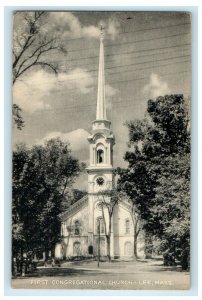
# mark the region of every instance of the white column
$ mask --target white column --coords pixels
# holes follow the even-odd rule
[[[105,159],[104,163],[107,164],[108,164],[108,158],[107,147],[105,147]]]
[[[111,164],[111,156],[110,149],[110,145],[108,145],[108,164]]]
[[[96,162],[96,153],[95,149],[97,148],[93,147],[93,163],[95,166]]]

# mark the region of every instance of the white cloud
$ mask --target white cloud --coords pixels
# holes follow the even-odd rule
[[[107,108],[110,109],[112,108],[113,101],[113,97],[119,93],[119,90],[112,87],[113,86],[107,85],[105,87],[106,103]]]
[[[59,73],[57,76],[44,70],[40,70],[33,72],[27,74],[23,79],[23,81],[17,81],[13,89],[13,102],[17,104],[25,111],[31,114],[38,110],[51,109],[51,105],[48,103],[49,99],[53,92],[56,92],[60,90],[74,90],[75,93],[79,93],[86,94],[92,92],[93,78],[91,75],[86,69],[77,68],[66,73]]]
[[[42,70],[37,72],[28,74],[23,81],[19,81],[14,85],[13,90],[13,102],[17,104],[24,110],[29,113],[32,113],[38,110],[50,109],[52,107],[45,101],[47,101],[48,95],[54,83],[55,79],[53,75],[49,73],[47,73]],[[45,86],[42,84],[44,80],[44,78],[46,78],[46,82]]]
[[[73,131],[67,133],[59,132],[61,131],[50,132],[45,135],[45,137],[40,140],[37,140],[36,143],[39,144],[44,144],[45,142],[46,141],[55,138],[60,138],[62,141],[71,143],[70,144],[71,150],[74,152],[78,152],[83,150],[87,150],[87,152],[89,148],[89,144],[87,139],[89,135],[89,133],[85,130],[81,128],[80,128]]]
[[[109,35],[110,35],[113,40],[114,40],[119,31],[120,25],[118,21],[116,20],[111,20],[111,18],[108,22],[107,28],[106,30]]]
[[[155,98],[159,96],[163,96],[170,93],[170,90],[167,83],[160,78],[158,74],[152,73],[150,76],[150,80],[148,84],[144,86],[143,91],[144,94],[148,97]]]
[[[53,21],[52,26],[56,27],[58,30],[63,32],[63,36],[75,38],[86,37],[97,37],[99,34],[99,29],[93,26],[88,26],[82,27],[82,26],[79,20],[73,13],[69,12],[52,12],[51,11],[50,16]]]
[[[78,38],[82,37],[91,38],[98,38],[100,35],[100,31],[99,26],[92,26],[94,25],[87,26],[83,26],[79,20],[77,16],[70,12],[50,12],[50,17],[52,21],[52,25],[48,24],[45,30],[49,31],[52,28],[56,29],[59,35],[63,34],[63,38],[67,37],[72,38]],[[117,21],[110,19],[106,22],[105,31],[113,40],[117,34],[119,30],[119,25],[118,21]]]
[[[63,85],[72,89],[73,87],[74,89],[79,91],[83,94],[86,94],[92,91],[92,86],[94,81],[93,78],[90,73],[87,69],[77,68],[73,69],[75,70],[70,71],[67,73],[60,73],[58,76],[58,81]]]
[[[106,97],[110,97],[116,95],[119,91],[120,90],[116,89],[109,85],[106,85],[105,89],[106,95]]]

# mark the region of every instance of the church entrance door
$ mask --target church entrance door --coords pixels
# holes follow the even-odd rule
[[[100,240],[100,256],[105,256],[106,255],[106,251],[105,246],[106,248],[105,243],[105,238],[101,237]]]

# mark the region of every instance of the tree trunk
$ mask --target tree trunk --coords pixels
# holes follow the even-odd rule
[[[134,247],[133,251],[134,249],[133,255],[134,253],[134,259],[136,260],[138,258],[137,255],[137,233],[136,232],[137,228],[135,227],[137,227],[137,223],[135,221],[134,224]]]
[[[21,260],[23,260],[23,250],[24,252],[23,246],[23,242],[21,241],[20,254]]]
[[[110,263],[111,259],[110,248],[110,235],[108,235],[106,236],[107,244],[107,254],[108,260]]]
[[[152,258],[153,245],[151,235],[150,233],[146,233],[145,238],[145,258],[148,259]]]

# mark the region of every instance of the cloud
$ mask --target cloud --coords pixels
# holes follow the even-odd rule
[[[17,104],[25,111],[31,114],[37,111],[42,110],[51,109],[51,106],[48,102],[52,95],[58,91],[66,90],[68,94],[68,90],[74,90],[75,95],[77,93],[87,94],[91,92],[93,88],[92,87],[94,80],[90,73],[85,69],[80,68],[76,68],[66,73],[59,73],[57,76],[44,70],[40,70],[33,72],[28,73],[23,79],[23,81],[17,81],[13,89],[13,102]]]
[[[83,26],[79,20],[79,18],[72,13],[70,12],[50,12],[51,23],[52,25],[49,24],[43,28],[47,31],[54,29],[57,31],[58,35],[62,34],[63,38],[79,38],[83,37],[90,38],[98,38],[100,35],[99,23],[98,26],[89,25],[91,26]],[[119,30],[119,26],[120,26],[118,21],[111,19],[109,19],[106,23],[105,28],[105,32],[112,38],[110,39],[114,39],[117,34]]]
[[[109,19],[108,24],[106,30],[107,33],[109,33],[107,34],[111,36],[112,40],[114,40],[116,36],[119,32],[120,26],[119,22],[117,20],[113,20]]]
[[[89,38],[93,37],[93,38],[98,36],[99,34],[99,28],[97,28],[93,26],[82,26],[79,20],[73,13],[69,12],[50,12],[50,17],[53,22],[52,23],[52,27],[55,27],[59,32],[63,34],[63,37],[77,38],[84,37],[89,37]]]
[[[112,107],[113,101],[113,97],[119,93],[119,90],[114,88],[111,86],[107,84],[105,87],[105,89],[106,103],[107,109],[111,109]]]
[[[36,141],[37,144],[44,144],[45,142],[46,141],[55,138],[59,138],[63,141],[68,143],[69,141],[72,152],[78,152],[86,150],[88,151],[89,149],[89,144],[87,139],[89,135],[89,133],[85,130],[81,128],[76,129],[76,130],[66,133],[58,131],[52,132],[47,133],[44,138],[41,139]]]
[[[45,135],[45,137],[40,140],[37,140],[37,144],[43,145],[47,140],[54,138],[60,138],[62,141],[70,143],[70,147],[72,151],[73,156],[77,158],[88,166],[89,164],[89,144],[87,140],[89,133],[85,130],[81,128],[79,128],[75,130],[67,133],[61,132],[50,132]],[[77,179],[75,183],[74,184],[74,188],[82,189],[83,190],[87,190],[87,173],[82,173]],[[116,154],[119,159],[120,159],[120,155],[118,155],[120,148],[116,149],[114,157],[115,156],[116,158]],[[119,162],[119,166],[121,162],[122,161],[124,164],[124,160],[122,160]]]
[[[63,85],[72,89],[74,89],[82,93],[82,94],[86,94],[92,91],[93,88],[92,87],[94,81],[93,78],[87,69],[78,68],[74,68],[76,69],[72,70],[67,73],[61,73],[58,75],[58,79],[59,83]]]
[[[144,86],[143,91],[143,95],[144,93],[147,97],[154,98],[155,98],[159,96],[163,96],[170,93],[170,90],[167,83],[160,78],[158,74],[152,73],[150,76],[150,80],[148,84]]]
[[[119,91],[120,90],[116,89],[109,85],[106,85],[105,89],[106,95],[106,97],[110,97],[116,95]]]
[[[43,71],[39,71],[37,72],[28,74],[23,81],[19,81],[14,85],[13,90],[13,102],[17,104],[24,110],[29,113],[32,113],[38,110],[50,109],[52,107],[45,101],[47,101],[48,95],[54,82],[54,76],[49,73],[44,74],[46,73]],[[44,80],[45,77],[46,79],[47,84],[45,86],[42,84]]]

